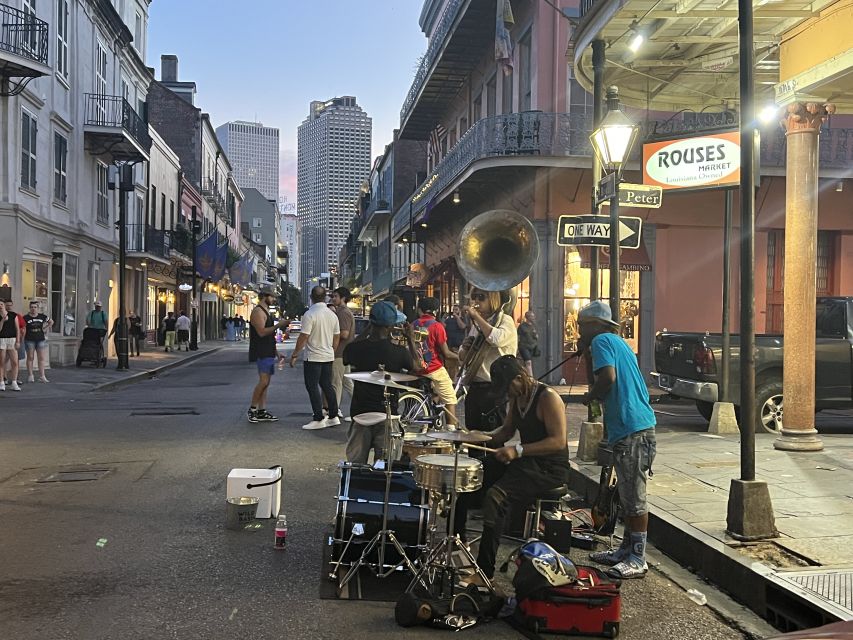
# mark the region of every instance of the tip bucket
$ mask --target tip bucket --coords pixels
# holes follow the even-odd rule
[[[260,499],[257,497],[244,496],[227,498],[226,503],[226,528],[234,530],[240,530],[247,524],[255,519],[258,506]]]

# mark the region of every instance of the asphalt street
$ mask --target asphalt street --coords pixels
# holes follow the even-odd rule
[[[370,638],[398,638],[403,630],[393,622],[393,603],[320,600],[321,545],[333,518],[346,426],[308,433],[298,427],[310,419],[301,367],[276,372],[267,408],[282,418],[278,423],[248,424],[245,414],[256,373],[241,343],[159,376],[108,392],[82,393],[71,387],[39,396],[38,391],[0,395],[0,635],[4,640],[99,639]],[[692,579],[652,549],[653,569],[645,580],[624,584],[622,638],[664,640],[745,638],[734,623],[689,599],[684,590]],[[284,465],[283,506],[289,525],[287,550],[274,550],[271,522],[259,530],[234,532],[224,528],[226,475],[234,467],[262,468],[277,464]],[[56,471],[87,467],[110,470],[98,481],[38,482]],[[469,637],[518,638],[518,633],[499,621],[465,632]],[[760,620],[728,601],[729,613],[747,628],[762,628]],[[436,637],[440,632],[418,629],[404,631],[408,638]],[[726,598],[707,585],[696,582],[695,587],[724,602]]]

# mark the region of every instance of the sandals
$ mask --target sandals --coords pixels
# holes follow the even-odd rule
[[[630,579],[643,578],[648,571],[648,566],[646,562],[640,564],[632,559],[627,559],[613,566],[605,572],[607,576],[619,579]]]

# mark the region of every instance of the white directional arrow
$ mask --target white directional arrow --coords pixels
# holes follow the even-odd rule
[[[619,223],[619,240],[621,244],[621,242],[635,233],[633,229],[620,220]]]

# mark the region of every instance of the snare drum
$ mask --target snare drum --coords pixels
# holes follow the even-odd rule
[[[418,486],[433,491],[444,493],[449,492],[453,485],[454,467],[455,454],[433,454],[419,456],[414,463],[414,479]],[[480,460],[460,455],[458,461],[458,467],[456,477],[456,491],[461,492],[473,492],[481,488],[483,481],[483,466]]]
[[[402,449],[402,457],[403,461],[408,460],[411,464],[419,457],[423,455],[452,453],[452,446],[450,442],[432,439],[422,434],[406,433],[403,440]]]

